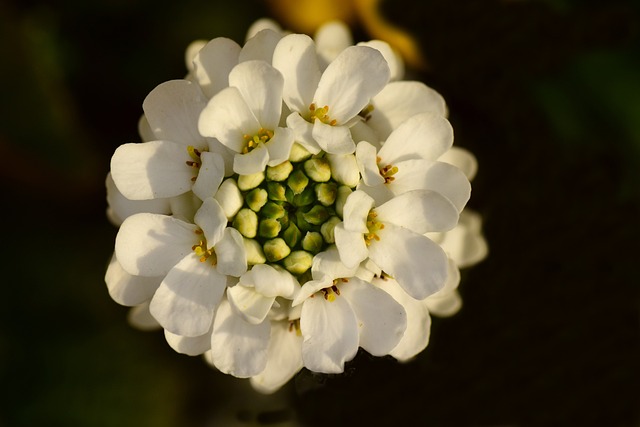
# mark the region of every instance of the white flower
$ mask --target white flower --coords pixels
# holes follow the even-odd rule
[[[373,48],[362,46],[353,46],[345,49],[321,72],[314,43],[308,36],[293,34],[284,37],[277,45],[273,55],[273,65],[284,75],[283,99],[292,112],[287,118],[287,125],[294,130],[297,141],[304,145],[311,153],[316,153],[320,150],[334,154],[344,154],[351,153],[356,149],[349,130],[352,121],[378,92],[386,85],[389,79],[389,68],[381,53]]]
[[[211,99],[199,118],[199,130],[204,135],[217,138],[221,143],[236,153],[233,166],[234,172],[245,176],[263,171],[267,165],[275,166],[288,159],[294,139],[292,130],[278,126],[282,107],[282,97],[283,77],[279,72],[264,61],[255,60],[241,63],[234,67],[229,76],[229,87],[222,90]]]

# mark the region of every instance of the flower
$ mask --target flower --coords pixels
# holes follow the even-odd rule
[[[105,280],[110,295],[118,303],[132,307],[129,319],[142,329],[161,328],[170,347],[181,354],[201,355],[221,372],[250,380],[255,389],[268,394],[280,388],[302,368],[324,373],[341,373],[360,347],[374,356],[390,355],[403,362],[412,359],[428,345],[430,313],[449,315],[459,308],[459,269],[480,260],[486,252],[478,217],[465,208],[477,162],[469,152],[453,147],[453,133],[442,97],[422,83],[401,81],[404,65],[384,42],[372,41],[352,46],[339,23],[318,34],[318,44],[307,35],[285,34],[264,21],[254,26],[243,47],[226,38],[195,42],[187,49],[187,77],[159,85],[146,97],[138,129],[144,142],[125,144],[115,151],[107,181],[108,216],[119,229]]]

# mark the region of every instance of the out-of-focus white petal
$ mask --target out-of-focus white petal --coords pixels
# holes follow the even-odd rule
[[[267,18],[260,18],[252,23],[246,33],[245,38],[245,42],[254,37],[258,33],[263,30],[268,29],[282,34],[282,29],[279,24],[275,21],[271,19]]]
[[[305,367],[315,372],[328,373],[341,373],[344,369],[344,363],[354,358],[358,348],[358,329],[356,317],[351,307],[346,299],[338,296],[332,302],[320,297],[306,299],[303,305],[300,320],[300,326],[303,338],[302,349],[302,357]]]
[[[374,279],[374,284],[388,293],[398,302],[404,307],[407,317],[407,326],[403,336],[400,341],[396,346],[389,354],[400,361],[408,361],[427,347],[430,335],[431,319],[425,302],[409,297],[394,279]]]
[[[367,46],[378,50],[384,57],[390,69],[390,81],[396,81],[401,79],[404,75],[404,63],[400,55],[386,42],[379,40],[372,40],[370,41],[357,43],[360,46]]]
[[[202,229],[207,245],[207,249],[211,248],[221,239],[227,224],[227,218],[222,208],[217,201],[212,197],[205,199],[202,205],[195,215],[194,222]]]
[[[117,235],[115,245],[115,254],[123,269],[130,274],[154,277],[166,275],[169,270],[188,254],[192,252],[192,246],[197,243],[196,226],[169,216],[146,213],[140,213],[128,217],[123,223]]]
[[[216,138],[224,145],[239,154],[246,145],[245,135],[256,135],[261,127],[257,119],[253,114],[249,106],[242,96],[240,90],[235,87],[227,87],[215,95],[209,102],[202,112],[199,119],[198,126],[199,131],[205,136]]]
[[[456,208],[450,201],[440,194],[429,190],[414,190],[396,196],[382,205],[375,208],[378,220],[386,224],[390,223],[411,230],[416,233],[421,234],[432,231],[444,231],[452,229],[458,223],[458,212]],[[347,226],[345,213],[345,227]]]
[[[142,104],[144,112],[151,129],[158,140],[169,140],[185,147],[191,145],[201,149],[207,146],[206,142],[198,130],[198,117],[208,101],[198,85],[186,80],[172,80],[160,84],[149,93]]]
[[[480,215],[473,211],[466,209],[461,212],[458,225],[453,229],[445,233],[430,233],[427,235],[435,240],[456,263],[459,268],[463,268],[471,266],[484,259],[488,253],[488,245],[481,231],[481,219]]]
[[[150,126],[146,116],[142,114],[138,122],[138,132],[141,138],[141,141],[144,142],[152,141],[157,139]]]
[[[268,394],[274,392],[290,380],[303,367],[302,356],[302,337],[298,335],[296,329],[291,327],[288,321],[280,321],[271,323],[271,333],[268,350],[268,359],[265,369],[258,375],[251,377],[251,385],[257,390],[263,393]]]
[[[389,79],[389,68],[382,54],[375,49],[364,46],[351,46],[342,51],[328,66],[321,77],[313,99],[317,106],[330,106],[328,115],[340,125],[344,124],[359,113],[369,102],[387,83]]]
[[[226,288],[226,277],[217,272],[210,262],[201,262],[199,258],[195,253],[191,253],[178,263],[167,275],[153,297],[150,304],[150,312],[166,330],[178,335],[193,337],[203,335],[210,329],[215,310]]]
[[[165,338],[170,347],[179,353],[194,356],[200,355],[210,349],[211,341],[211,330],[200,336],[192,337],[188,337],[177,335],[165,330],[164,332]]]
[[[460,281],[460,272],[454,261],[449,259],[449,270],[447,281],[442,289],[434,294],[423,300],[431,314],[441,317],[445,317],[450,316],[458,312],[462,304],[462,300],[457,291],[457,288]]]
[[[365,242],[364,236],[362,233],[345,230],[344,225],[341,223],[334,228],[335,243],[340,255],[342,262],[348,267],[355,267],[368,256],[368,249]]]
[[[431,113],[423,113],[412,116],[392,132],[378,153],[381,160],[381,165],[397,163],[404,160],[420,158],[428,160],[435,160],[451,148],[453,141],[453,129],[447,119],[440,115]]]
[[[346,24],[341,21],[330,21],[320,26],[313,36],[317,47],[318,54],[322,60],[324,68],[340,54],[344,50],[348,47],[354,44],[350,29]]]
[[[192,160],[184,146],[168,141],[150,141],[152,142],[123,144],[117,148],[111,160],[111,173],[116,186],[125,197],[131,200],[142,200],[173,197],[190,190],[193,184],[192,179],[197,172],[185,162]]]
[[[222,372],[241,378],[251,377],[257,375],[264,370],[267,362],[267,351],[270,334],[270,322],[266,320],[260,324],[254,325],[247,322],[239,315],[233,312],[231,304],[224,298],[220,304],[216,313],[213,330],[210,355],[214,366]]]
[[[454,146],[437,159],[441,162],[444,162],[452,165],[461,170],[465,175],[469,181],[473,180],[477,172],[478,166],[475,156],[469,151],[460,147]]]
[[[348,127],[344,126],[333,126],[326,124],[319,120],[316,120],[313,126],[312,133],[313,137],[323,151],[336,155],[353,153],[355,150],[355,145],[351,137],[351,134]]]
[[[387,354],[397,345],[404,333],[407,326],[407,316],[403,307],[384,291],[353,276],[349,281],[340,287],[341,295],[347,298],[358,320],[359,334],[359,345],[374,356],[382,356]]]
[[[149,212],[147,213],[170,214],[171,212],[168,199],[163,198],[144,200],[130,200],[123,196],[116,186],[109,172],[106,179],[106,195],[108,206],[107,214],[111,222],[118,226],[129,216],[138,213]]]
[[[113,300],[119,304],[126,306],[135,306],[150,300],[161,282],[163,277],[149,277],[135,276],[128,273],[124,270],[114,255],[111,259],[105,275],[105,280],[110,295]]]
[[[418,299],[423,299],[441,289],[446,283],[448,268],[447,256],[439,246],[424,236],[403,228],[387,223],[384,228],[378,231],[379,241],[373,240],[368,248],[370,258],[386,273],[392,276],[411,297]]]
[[[313,41],[307,35],[299,34],[293,34],[282,37],[273,54],[273,66],[281,72],[284,78],[283,100],[292,111],[307,114],[313,99],[321,74],[317,60],[316,50]]]
[[[131,308],[128,312],[127,319],[130,325],[139,330],[144,331],[150,331],[160,329],[161,327],[157,321],[152,316],[149,311],[149,302],[146,302]]]
[[[190,43],[185,50],[184,58],[186,67],[189,72],[190,76],[194,70],[194,60],[202,48],[205,47],[208,42],[207,40],[199,39],[200,40],[195,40]]]
[[[262,128],[271,130],[275,129],[278,125],[282,108],[282,92],[284,81],[280,72],[264,61],[253,60],[238,64],[231,72],[229,76],[229,85],[237,88],[250,109],[260,124]]]
[[[446,103],[441,95],[421,82],[413,81],[398,81],[387,84],[372,100],[374,108],[367,123],[379,134],[381,140],[385,140],[400,124],[415,114],[429,112],[446,117],[447,111]]]
[[[327,154],[326,157],[330,164],[332,178],[339,183],[346,185],[350,187],[354,187],[358,184],[360,177],[355,155],[351,154],[337,155],[339,154]]]
[[[228,227],[225,228],[221,238],[215,245],[215,249],[217,261],[217,269],[221,274],[238,277],[247,271],[247,259],[242,236],[235,228]]]
[[[260,31],[247,41],[240,52],[239,58],[239,62],[244,62],[254,60],[264,61],[269,64],[271,64],[274,50],[282,37],[281,32],[266,28]]]
[[[238,58],[241,48],[236,42],[227,38],[219,37],[208,42],[198,53],[194,59],[194,75],[198,83],[207,97],[211,98],[220,91],[228,86],[228,77],[230,72],[238,62]]]
[[[203,201],[206,199],[215,195],[224,176],[225,170],[224,160],[219,154],[207,152],[202,152],[200,158],[201,156],[202,163],[198,171],[198,175],[195,182],[192,187],[192,191]]]

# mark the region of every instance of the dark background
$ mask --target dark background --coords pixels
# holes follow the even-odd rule
[[[640,426],[640,281],[638,277],[640,224],[640,7],[630,1],[531,0],[527,1],[386,1],[381,7],[386,18],[414,34],[430,67],[413,75],[438,90],[447,99],[458,144],[476,154],[480,167],[469,206],[481,213],[491,254],[484,262],[464,272],[460,290],[465,305],[455,317],[434,320],[429,348],[408,365],[360,353],[341,376],[316,375],[304,370],[282,391],[267,397],[252,392],[246,381],[218,374],[201,360],[173,353],[159,332],[139,332],[126,323],[127,310],[110,300],[102,279],[117,230],[106,221],[104,182],[113,150],[120,144],[137,140],[137,124],[144,96],[160,82],[185,76],[184,49],[194,39],[227,36],[241,43],[250,22],[272,13],[262,1],[112,1],[14,1],[0,2],[0,171],[2,198],[2,299],[0,311],[0,426],[168,426],[287,425],[278,421],[295,418],[303,425],[550,426]],[[355,27],[357,39],[370,39],[363,28]]]

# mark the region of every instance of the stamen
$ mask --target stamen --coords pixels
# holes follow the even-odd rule
[[[376,233],[383,229],[384,229],[384,224],[376,220],[377,214],[375,211],[371,210],[368,214],[366,224],[369,232],[364,235],[366,245],[369,246],[373,240],[379,241],[380,237]]]
[[[310,113],[311,113],[310,117],[310,121],[313,122],[317,119],[326,124],[333,126],[337,125],[337,120],[330,118],[328,114],[329,106],[327,105],[319,109],[313,102],[309,107]]]

